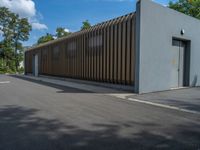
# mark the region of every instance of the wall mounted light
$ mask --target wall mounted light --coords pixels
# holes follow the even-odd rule
[[[181,35],[184,35],[185,34],[185,30],[183,29],[181,29]]]

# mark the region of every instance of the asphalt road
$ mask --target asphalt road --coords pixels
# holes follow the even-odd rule
[[[166,105],[173,106],[190,111],[195,111],[200,114],[200,88],[185,88],[177,90],[152,93],[151,93],[139,95],[134,95],[129,97],[132,98],[133,98],[150,102],[162,104]]]
[[[48,84],[41,82],[35,82],[7,76],[0,76],[0,150],[125,150],[162,149],[171,150],[175,149],[180,150],[200,150],[200,115],[171,109],[163,108],[145,104],[123,100],[115,97],[86,91]]]

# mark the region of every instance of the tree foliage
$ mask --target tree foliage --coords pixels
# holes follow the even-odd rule
[[[18,71],[18,68],[20,63],[23,59],[23,55],[24,51],[23,49],[22,42],[27,41],[29,38],[31,29],[32,29],[31,25],[29,23],[27,18],[20,18],[17,14],[10,12],[7,8],[3,7],[0,7],[0,31],[2,34],[2,39],[0,42],[0,59],[2,60],[1,63],[1,68],[4,67],[12,71]]]
[[[36,45],[42,44],[53,40],[56,39],[68,36],[72,33],[66,30],[66,29],[62,27],[58,27],[56,30],[56,34],[54,35],[47,33],[46,34],[46,35],[40,37],[38,40]],[[84,21],[81,23],[83,24],[81,28],[81,30],[83,30],[87,29],[91,27],[91,25],[88,20]]]
[[[183,13],[187,15],[189,15],[198,19],[200,19],[200,0],[177,0],[179,1],[175,2],[170,1],[169,3],[169,7]]]
[[[58,38],[65,37],[71,34],[68,30],[67,32],[66,29],[62,27],[58,27],[56,30],[56,37]]]
[[[91,25],[88,20],[86,20],[82,22],[82,25],[81,30],[83,30],[87,29],[91,27]]]
[[[71,34],[71,32],[66,31],[66,29],[62,27],[58,27],[56,30],[56,35],[53,35],[49,33],[45,33],[47,34],[43,36],[38,39],[37,44],[37,45],[45,43],[53,40],[56,39],[60,38],[65,37]]]
[[[52,35],[48,33],[47,34],[39,38],[37,44],[41,44],[44,43],[54,40],[53,35]]]

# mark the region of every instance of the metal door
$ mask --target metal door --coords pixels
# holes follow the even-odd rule
[[[181,87],[183,86],[184,76],[184,56],[185,46],[184,42],[177,40],[173,40],[173,48],[171,52],[172,56],[171,54],[171,60],[172,58],[171,63],[171,88],[176,88]]]
[[[179,53],[179,68],[178,72],[179,78],[178,86],[181,87],[183,87],[184,83],[184,59],[185,47],[185,43],[181,41],[180,40]]]
[[[37,53],[34,57],[34,76],[36,76],[37,78],[38,74],[38,56]]]

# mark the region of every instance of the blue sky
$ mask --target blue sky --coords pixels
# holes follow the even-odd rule
[[[25,45],[31,45],[35,43],[39,37],[47,33],[54,34],[57,27],[63,27],[70,30],[72,32],[78,31],[82,25],[82,21],[88,19],[91,24],[93,25],[100,22],[120,16],[131,12],[135,11],[135,6],[136,0],[28,0],[30,1],[24,0],[1,0],[0,6],[7,6],[13,11],[19,14],[24,17],[28,17],[34,28],[31,34],[29,41],[25,42]],[[164,5],[168,4],[169,0],[155,0],[155,1]]]

